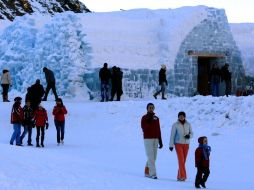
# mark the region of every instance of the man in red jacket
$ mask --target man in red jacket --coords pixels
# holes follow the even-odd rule
[[[211,150],[211,147],[207,145],[207,137],[203,136],[204,137],[199,137],[198,141],[199,143],[199,147],[196,149],[195,154],[195,165],[197,168],[197,172],[196,176],[195,185],[196,188],[200,188],[200,184],[203,188],[206,188],[205,183],[210,173],[209,165],[210,160],[209,158]]]
[[[147,114],[144,115],[141,120],[141,127],[143,131],[144,142],[146,154],[147,156],[147,160],[145,168],[145,176],[153,179],[157,179],[155,163],[157,155],[158,144],[160,149],[163,147],[162,141],[161,134],[159,119],[156,115],[155,117],[154,108],[155,110],[154,104],[150,103],[148,103],[147,108]]]

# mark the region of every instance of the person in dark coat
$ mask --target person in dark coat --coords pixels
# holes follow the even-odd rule
[[[157,98],[157,94],[158,96],[161,92],[162,94],[162,99],[166,100],[164,99],[166,99],[165,94],[165,90],[167,85],[168,85],[166,77],[166,66],[164,65],[162,65],[160,70],[159,73],[159,84],[161,87],[162,88],[153,95],[156,100]]]
[[[45,74],[45,76],[47,84],[45,95],[43,99],[43,101],[47,101],[47,97],[50,90],[51,88],[55,97],[55,100],[57,100],[58,96],[56,90],[55,83],[55,79],[53,71],[52,71],[46,67],[45,68],[44,66],[43,71]]]
[[[122,87],[122,83],[123,73],[119,67],[117,67],[117,68],[116,72],[117,70],[116,86],[117,100],[118,101],[120,101],[121,97],[121,96],[123,93]]]
[[[203,136],[204,137],[199,137],[198,141],[199,143],[199,147],[196,149],[195,154],[195,165],[197,168],[197,172],[196,176],[195,185],[196,188],[200,188],[200,184],[203,188],[206,188],[205,182],[206,182],[209,176],[210,172],[209,166],[210,164],[210,158],[209,158],[211,150],[211,147],[206,144],[208,144],[207,139],[207,137]]]
[[[35,83],[35,84],[32,85],[29,91],[30,91],[30,96],[29,94],[30,98],[31,106],[34,111],[36,110],[41,102],[43,96],[45,91],[44,90],[43,86],[40,84],[40,80],[38,78]]]
[[[114,97],[117,91],[117,67],[115,66],[112,67],[111,82],[111,97],[110,101],[113,101],[114,99]]]
[[[34,127],[33,118],[33,109],[31,107],[30,101],[28,100],[26,100],[26,104],[23,108],[24,120],[22,124],[24,128],[24,130],[20,138],[21,145],[22,143],[23,145],[23,140],[27,133],[28,133],[28,142],[27,140],[28,146],[33,146],[31,137],[32,137],[32,128]]]
[[[231,72],[229,70],[229,64],[226,63],[221,69],[221,75],[222,81],[225,81],[225,88],[226,86],[225,91],[225,95],[228,97],[229,94],[231,94]]]
[[[108,64],[106,63],[105,62],[103,68],[101,68],[99,72],[99,76],[101,81],[101,102],[106,101],[108,101],[109,100],[108,95],[109,83],[110,77],[111,79],[111,74],[109,69],[108,68]]]
[[[220,82],[221,72],[218,66],[219,65],[215,63],[215,65],[214,63],[211,71],[211,78],[212,92],[212,96],[214,96],[218,97],[219,95],[219,88]]]

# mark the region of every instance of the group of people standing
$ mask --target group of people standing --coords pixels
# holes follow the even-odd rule
[[[13,128],[14,130],[10,140],[10,145],[14,145],[14,140],[17,146],[22,146],[23,140],[28,132],[28,136],[27,145],[29,146],[33,146],[32,141],[32,130],[35,126],[37,132],[36,139],[36,147],[44,147],[45,128],[47,130],[49,126],[47,110],[40,104],[34,110],[31,106],[30,100],[26,99],[25,105],[22,109],[21,105],[22,97],[16,97],[13,104],[11,114],[11,124],[13,124]],[[53,109],[52,113],[54,116],[54,121],[57,133],[57,140],[58,146],[61,142],[63,144],[65,128],[65,115],[67,114],[67,110],[63,103],[62,98],[57,98],[56,103]],[[24,129],[21,135],[21,125]]]
[[[113,101],[116,94],[117,98],[117,101],[120,101],[121,97],[121,96],[123,93],[122,87],[122,83],[123,73],[119,67],[113,66],[111,70],[111,72],[109,68],[107,63],[104,63],[103,68],[101,68],[99,72],[99,76],[101,83],[101,102],[108,101]],[[111,82],[111,97],[109,100],[108,90],[109,92],[110,84],[110,80]]]
[[[18,96],[14,98],[14,103],[12,107],[11,116],[11,124],[13,124],[13,132],[10,140],[10,144],[13,145],[15,140],[16,146],[22,146],[24,138],[28,134],[27,146],[33,146],[32,141],[32,130],[35,126],[37,132],[36,139],[36,147],[44,147],[44,143],[45,131],[49,127],[47,110],[41,105],[41,101],[47,101],[48,94],[51,88],[55,97],[56,104],[53,109],[52,113],[54,117],[54,123],[56,128],[57,134],[57,140],[58,146],[61,142],[63,144],[65,129],[65,115],[67,114],[67,110],[63,103],[62,99],[58,97],[56,90],[54,73],[48,68],[44,67],[43,70],[44,71],[47,84],[46,91],[45,91],[38,78],[35,83],[27,88],[27,92],[25,98],[25,105],[22,109],[21,104],[22,98]],[[8,89],[11,84],[11,78],[8,70],[4,70],[1,79],[3,90],[3,102],[9,102],[8,97]],[[21,126],[23,126],[24,129],[21,135]]]
[[[219,94],[220,84],[223,83],[225,83],[225,95],[228,97],[231,93],[231,72],[229,70],[229,64],[226,63],[221,69],[219,67],[217,63],[214,63],[211,70],[211,75],[210,79],[211,83],[212,96],[217,96],[218,98]]]
[[[153,103],[148,103],[146,108],[148,112],[141,118],[141,126],[143,133],[144,143],[147,160],[145,167],[145,176],[153,179],[157,179],[156,168],[155,163],[157,155],[157,149],[163,148],[163,143],[161,134],[159,118],[155,115],[154,111],[155,107]],[[182,111],[178,113],[178,120],[172,125],[169,146],[169,150],[172,151],[175,149],[177,154],[178,162],[179,170],[178,168],[177,179],[179,181],[185,181],[187,178],[187,174],[185,166],[186,161],[189,149],[190,140],[193,136],[193,133],[191,125],[186,119],[186,114]],[[211,148],[207,144],[207,137],[203,136],[198,139],[199,145],[195,152],[195,166],[197,167],[197,171],[195,183],[195,187],[199,189],[201,185],[204,189],[206,187],[205,183],[210,173],[209,164],[209,159]]]

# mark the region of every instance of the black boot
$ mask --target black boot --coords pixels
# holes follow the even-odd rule
[[[37,142],[36,147],[40,147],[39,142],[38,144]]]
[[[206,188],[205,182],[201,182],[200,185],[204,188]]]

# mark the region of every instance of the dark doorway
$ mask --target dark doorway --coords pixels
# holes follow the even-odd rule
[[[204,96],[212,94],[211,93],[210,75],[210,74],[212,66],[213,63],[217,62],[217,58],[215,57],[198,57],[198,82],[197,80],[198,87],[197,85],[198,92],[200,95],[204,95]]]

